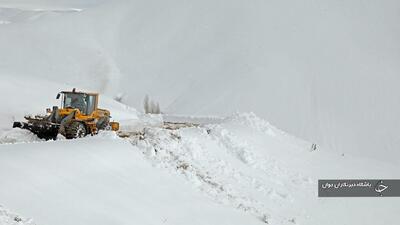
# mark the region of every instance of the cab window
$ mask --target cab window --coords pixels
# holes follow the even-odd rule
[[[96,99],[94,95],[87,95],[87,100],[86,98],[87,106],[87,115],[92,114],[95,109]]]

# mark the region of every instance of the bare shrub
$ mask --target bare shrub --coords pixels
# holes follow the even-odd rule
[[[151,101],[148,95],[146,95],[144,99],[143,104],[144,110],[146,114],[160,114],[161,112],[160,107],[158,102],[154,102],[152,99]]]

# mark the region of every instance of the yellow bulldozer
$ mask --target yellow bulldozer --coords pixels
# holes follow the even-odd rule
[[[44,116],[25,116],[26,122],[14,122],[13,127],[17,127],[29,130],[42,139],[51,140],[51,139],[55,140],[59,133],[69,139],[80,138],[90,134],[91,135],[97,134],[99,130],[108,130],[119,131],[119,122],[110,122],[111,116],[109,110],[98,108],[98,102],[99,94],[95,93],[77,92],[75,88],[71,91],[63,91],[57,94],[57,99],[61,99],[61,107],[55,106],[51,109],[47,109],[47,114]]]

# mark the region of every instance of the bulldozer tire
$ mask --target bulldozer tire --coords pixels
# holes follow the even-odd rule
[[[74,121],[65,126],[65,137],[68,139],[72,139],[85,137],[87,134],[87,130],[85,124],[81,122],[77,121]]]

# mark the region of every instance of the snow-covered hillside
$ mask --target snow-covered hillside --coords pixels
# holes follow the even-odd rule
[[[165,224],[261,224],[333,224],[358,223],[358,218],[366,218],[365,224],[379,224],[383,216],[387,225],[397,224],[395,215],[399,208],[396,199],[317,199],[317,180],[323,178],[397,178],[398,165],[333,153],[322,148],[312,151],[311,144],[281,131],[252,113],[235,114],[226,118],[210,117],[198,118],[194,117],[164,116],[165,120],[201,122],[200,127],[185,128],[174,131],[161,128],[163,117],[143,115],[135,110],[102,96],[100,106],[110,109],[115,119],[121,122],[121,132],[131,134],[122,139],[112,132],[102,132],[98,136],[75,140],[42,141],[28,131],[10,128],[13,118],[19,119],[24,112],[40,113],[50,102],[56,104],[53,97],[57,87],[70,87],[35,79],[19,83],[17,78],[8,77],[1,88],[8,95],[2,95],[5,108],[1,109],[0,152],[0,203],[9,209],[34,220],[23,220],[37,225],[58,224],[105,224],[116,223]],[[15,224],[12,214],[5,213],[4,225]],[[39,93],[40,85],[53,87]]]
[[[399,200],[395,198],[317,198],[317,179],[400,179],[398,174],[400,114],[399,67],[399,2],[394,0],[374,1],[281,1],[205,0],[201,1],[77,0],[0,0],[0,225],[25,225],[194,224],[241,224],[301,225],[374,224],[398,225]],[[113,119],[121,123],[121,134],[108,131],[95,136],[76,140],[43,141],[28,131],[11,128],[13,122],[20,120],[27,114],[39,114],[59,103],[55,98],[57,92],[74,89],[100,92],[100,107],[110,109]],[[145,94],[160,102],[164,115],[145,115],[140,112]],[[200,124],[176,130],[163,129],[163,121],[184,121]],[[112,99],[122,95],[122,104]]]
[[[3,133],[0,148],[0,199],[3,204],[40,224],[127,224],[131,223],[150,224],[308,224],[358,224],[359,218],[365,218],[363,224],[381,224],[383,217],[387,225],[397,225],[398,200],[394,198],[378,199],[317,199],[317,178],[392,178],[396,176],[397,166],[370,160],[358,160],[350,156],[335,155],[321,150],[311,151],[311,144],[284,133],[252,114],[238,114],[227,118],[223,122],[172,131],[149,125],[143,130],[130,130],[129,124],[121,124],[124,132],[140,132],[123,139],[112,132],[102,132],[98,136],[75,140],[62,140],[46,142],[21,138],[30,136],[17,129]],[[16,144],[7,144],[5,137],[13,134],[23,142]]]
[[[7,207],[15,209],[19,212],[34,218],[36,224],[128,224],[132,223],[149,224],[211,224],[231,224],[232,219],[240,224],[257,224],[257,219],[226,206],[221,206],[204,197],[199,193],[193,191],[189,184],[184,182],[180,177],[174,176],[165,171],[155,169],[150,163],[146,162],[140,152],[128,143],[112,134],[104,136],[75,141],[61,141],[50,143],[21,144],[1,146],[1,174],[2,184],[0,188],[0,199]]]
[[[0,205],[0,224],[3,225],[34,225],[33,221],[30,219],[25,219],[16,214],[11,212]]]
[[[398,117],[400,106],[400,93],[397,88],[400,56],[399,46],[400,32],[398,27],[400,3],[392,0],[376,1],[362,1],[354,0],[342,2],[308,0],[299,2],[279,1],[217,1],[211,0],[192,2],[176,0],[168,1],[88,0],[58,1],[34,0],[2,0],[0,4],[0,64],[0,75],[27,76],[57,81],[114,95],[125,92],[124,103],[139,108],[146,93],[160,102],[163,110],[173,114],[228,115],[236,111],[253,111],[289,132],[340,153],[349,153],[398,161],[400,142],[397,132],[400,128]]]

